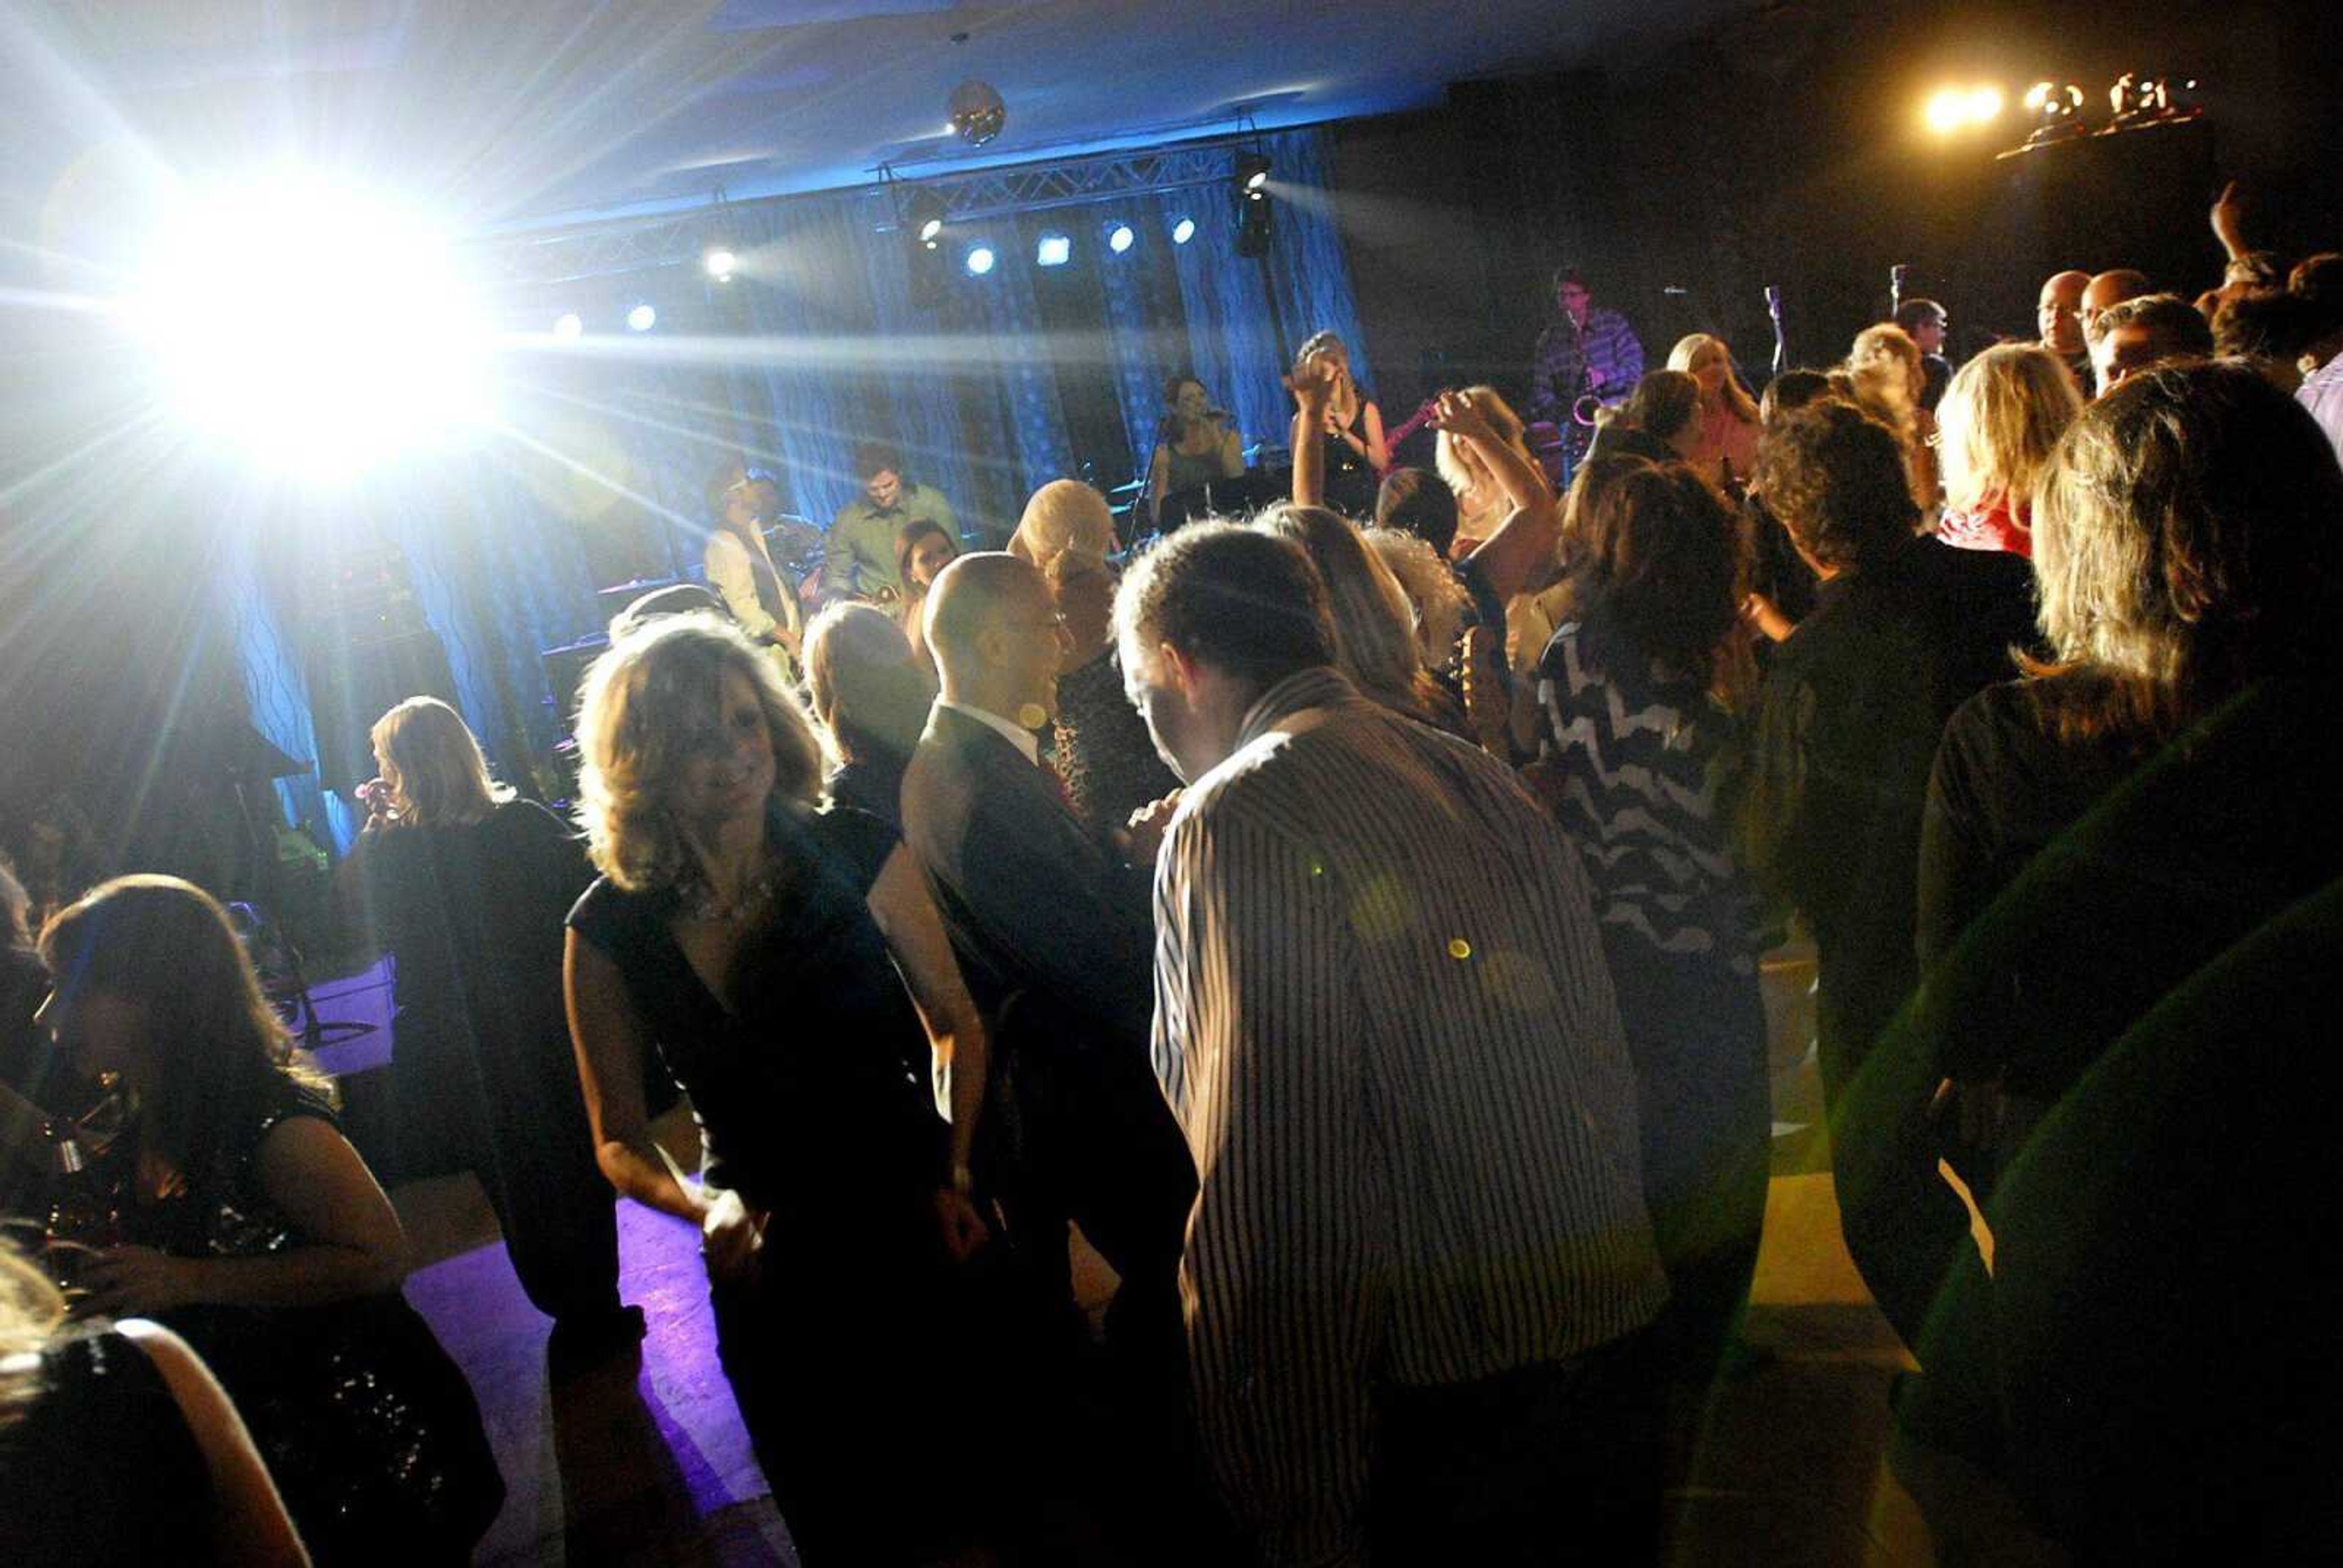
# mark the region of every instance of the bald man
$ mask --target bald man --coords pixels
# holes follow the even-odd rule
[[[2131,269],[2117,269],[2100,273],[2091,277],[2083,293],[2079,308],[2080,324],[2086,338],[2089,338],[2092,324],[2101,313],[2117,304],[2153,293],[2153,285],[2144,273]]]
[[[995,1084],[1008,1083],[1009,1103],[984,1126],[1014,1128],[1017,1148],[980,1150],[979,1186],[1001,1201],[1024,1254],[1041,1264],[1035,1282],[1057,1306],[1071,1302],[1066,1223],[1071,1218],[1122,1277],[1107,1321],[1110,1342],[1138,1364],[1176,1381],[1183,1352],[1175,1274],[1197,1183],[1186,1144],[1154,1079],[1150,1052],[1154,1002],[1151,869],[1126,865],[1085,829],[1040,756],[1036,735],[1054,709],[1056,669],[1069,645],[1041,571],[1005,552],[961,556],[938,577],[927,598],[925,632],[939,666],[941,693],[906,772],[901,799],[905,840],[928,872],[971,990],[991,1025]]]

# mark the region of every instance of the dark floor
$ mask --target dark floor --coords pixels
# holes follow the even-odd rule
[[[393,1192],[417,1251],[407,1292],[472,1379],[508,1483],[509,1499],[478,1554],[486,1563],[795,1564],[786,1530],[770,1504],[717,1362],[696,1237],[688,1226],[622,1202],[623,1295],[645,1307],[650,1328],[639,1360],[551,1388],[543,1359],[548,1323],[524,1300],[475,1181],[460,1176],[406,1184]],[[2055,1563],[1976,1477],[1928,1457],[1900,1452],[1891,1473],[1885,1392],[1895,1371],[1909,1364],[1847,1260],[1814,1114],[1814,1074],[1790,1044],[1776,1064],[1776,1171],[1745,1339],[1751,1350],[1702,1412],[1685,1412],[1682,1482],[1671,1493],[1668,1563],[1746,1568]],[[319,989],[326,1016],[381,1023],[381,1031],[327,1050],[328,1066],[353,1072],[379,1062],[387,1031],[387,994],[372,973]],[[1805,1034],[1796,969],[1768,974],[1778,1039],[1793,1043]],[[1093,1300],[1111,1287],[1111,1275],[1091,1259],[1082,1283]],[[680,1155],[691,1153],[689,1122],[677,1117],[663,1128]]]

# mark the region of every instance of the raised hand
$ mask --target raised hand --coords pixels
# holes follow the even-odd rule
[[[1323,419],[1335,394],[1340,374],[1340,368],[1332,358],[1322,355],[1301,362],[1283,381],[1294,397],[1299,411],[1314,423]]]
[[[1470,392],[1449,390],[1439,395],[1430,422],[1433,427],[1469,440],[1496,444],[1499,438],[1478,397]]]
[[[2240,199],[2238,183],[2232,180],[2227,182],[2210,210],[2208,216],[2212,231],[2233,260],[2245,250],[2243,222],[2243,204]]]

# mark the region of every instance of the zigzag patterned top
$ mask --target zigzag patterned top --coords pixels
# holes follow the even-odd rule
[[[1630,930],[1664,954],[1718,958],[1738,973],[1755,973],[1755,904],[1729,850],[1719,798],[1729,735],[1728,720],[1696,683],[1659,674],[1598,611],[1559,626],[1538,663],[1536,690],[1544,722],[1538,757],[1524,775],[1580,850],[1594,886],[1598,916],[1606,931]]]

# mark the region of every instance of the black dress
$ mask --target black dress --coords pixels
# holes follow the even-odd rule
[[[400,1175],[407,1179],[467,1168],[477,1172],[497,1214],[521,1284],[539,1311],[584,1332],[619,1312],[614,1199],[595,1159],[566,1020],[562,976],[564,917],[593,876],[581,847],[548,810],[513,800],[476,824],[370,830],[357,856],[375,915],[397,961],[395,1077],[400,1116]]]
[[[0,1374],[0,1389],[33,1379],[35,1391],[0,1426],[0,1513],[10,1568],[144,1568],[145,1564],[206,1559],[198,1543],[216,1504],[206,1461],[161,1372],[133,1341],[106,1326],[68,1332],[39,1352],[36,1366],[8,1365]]]
[[[312,1307],[266,1308],[202,1304],[155,1314],[197,1350],[233,1400],[316,1561],[322,1564],[462,1562],[500,1509],[505,1491],[474,1397],[460,1371],[402,1294],[391,1292]],[[233,1109],[228,1135],[188,1171],[184,1187],[161,1200],[123,1205],[125,1239],[185,1257],[255,1258],[309,1243],[269,1198],[258,1176],[257,1154],[268,1133],[287,1118],[310,1115],[332,1122],[332,1112],[314,1091],[288,1078],[274,1078],[256,1103]],[[138,1147],[135,1131],[115,1146],[124,1151]]]
[[[1145,720],[1130,703],[1117,651],[1111,647],[1083,666],[1061,677],[1057,685],[1058,710],[1053,740],[1054,760],[1072,807],[1094,834],[1105,835],[1125,825],[1133,812],[1179,789],[1181,784],[1161,760]]]
[[[706,1181],[770,1214],[756,1273],[713,1288],[719,1352],[758,1454],[794,1540],[809,1563],[904,1562],[952,1529],[968,1455],[948,1408],[960,1401],[940,1361],[920,1353],[959,1336],[931,1198],[945,1180],[946,1131],[927,1089],[928,1038],[865,901],[897,839],[885,824],[853,809],[776,807],[768,829],[784,879],[764,926],[748,935],[733,964],[729,1010],[699,979],[669,929],[679,900],[675,890],[633,893],[600,879],[570,913],[570,927],[617,965],[635,1011],[693,1106],[703,1132]]]

